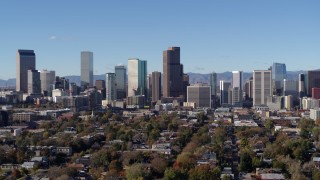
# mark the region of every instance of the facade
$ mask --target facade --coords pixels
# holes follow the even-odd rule
[[[161,99],[161,72],[160,72],[154,71],[156,72],[152,72],[151,76],[151,80],[149,85],[151,90],[152,101],[154,102],[157,101]]]
[[[253,106],[260,105],[266,105],[267,101],[267,97],[272,95],[272,87],[271,70],[254,70],[253,73]]]
[[[291,95],[287,95],[289,96],[285,96],[284,99],[284,106],[287,110],[291,110],[293,107],[293,96]]]
[[[102,90],[106,88],[106,82],[103,80],[96,80],[95,82],[95,86],[97,90]]]
[[[166,97],[178,97],[183,96],[184,92],[183,91],[184,85],[183,81],[184,75],[183,70],[183,66],[180,62],[180,47],[171,47],[167,50],[163,51],[163,96]]]
[[[107,73],[106,76],[106,98],[107,104],[111,104],[112,101],[116,100],[116,78],[115,73]]]
[[[56,77],[55,76],[55,71],[42,70],[40,73],[41,87],[41,92],[45,93],[44,94],[52,91],[52,86],[55,82]]]
[[[226,104],[228,104],[228,98],[229,100],[228,95],[230,93],[228,93],[230,86],[231,88],[231,84],[230,82],[226,82],[222,80],[220,82],[220,103],[221,105]]]
[[[307,92],[307,96],[310,97],[312,96],[312,88],[320,88],[320,70],[316,70],[312,71],[308,71],[308,81],[307,85],[308,83]]]
[[[123,65],[117,65],[119,66],[115,66],[115,70],[116,86],[117,84],[116,89],[117,99],[122,99],[126,98],[127,91],[126,88],[127,76],[126,71],[126,67]]]
[[[81,54],[81,86],[93,86],[93,52],[87,51],[82,51]]]
[[[197,108],[198,107],[207,108],[211,108],[211,87],[208,85],[198,84],[194,84],[196,85],[188,86],[187,89],[187,102],[192,102],[196,103]]]
[[[286,79],[286,65],[281,63],[273,63],[272,68],[272,78],[274,91],[275,95],[282,95],[283,91],[283,80]]]
[[[211,94],[215,96],[217,95],[217,73],[213,72],[211,73],[210,74],[210,82],[211,90]]]
[[[28,70],[28,94],[41,94],[41,89],[40,72],[37,70]]]
[[[18,50],[16,56],[16,90],[19,91],[26,93],[28,92],[28,70],[32,70],[36,69],[36,58],[35,54],[33,50]]]
[[[242,71],[232,71],[232,93],[231,104],[235,106],[242,106],[242,98],[243,78]]]
[[[320,119],[320,109],[318,108],[314,109],[310,109],[310,119],[315,120],[316,120]]]
[[[129,59],[128,62],[128,97],[132,96],[141,95],[146,95],[147,91],[147,61],[134,58],[135,59]]]

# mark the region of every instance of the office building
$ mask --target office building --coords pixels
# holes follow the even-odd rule
[[[286,79],[286,65],[281,63],[273,63],[272,68],[272,72],[273,90],[275,95],[282,95],[283,93],[283,80]]]
[[[196,84],[187,87],[187,102],[192,103],[190,102],[194,102],[196,105],[196,107],[207,108],[211,108],[211,87],[208,85],[200,84]]]
[[[92,88],[93,84],[93,52],[87,51],[82,51],[81,54],[81,86],[86,86],[84,87],[91,86]]]
[[[251,99],[253,98],[253,78],[251,77],[250,79],[246,81],[245,86],[245,94],[246,98]]]
[[[210,74],[210,82],[211,90],[211,94],[215,96],[217,95],[217,73],[213,72],[211,73]]]
[[[177,97],[184,96],[184,87],[184,79],[183,66],[180,62],[180,47],[171,47],[167,50],[163,51],[163,96],[166,97]]]
[[[228,104],[229,101],[228,98],[229,100],[228,96],[229,88],[231,87],[231,83],[230,82],[226,82],[222,80],[220,82],[220,103],[221,105],[226,104]]]
[[[107,73],[106,76],[106,98],[107,104],[111,104],[112,102],[112,101],[116,100],[116,80],[115,73]]]
[[[310,109],[310,119],[314,120],[315,121],[320,119],[320,109],[318,108],[314,108],[316,109]]]
[[[106,85],[105,81],[103,80],[96,80],[95,82],[95,86],[97,90],[101,90],[105,89]]]
[[[299,93],[299,97],[301,98],[305,96],[306,96],[306,86],[307,88],[306,83],[306,79],[304,74],[299,74],[299,79],[298,86],[299,90],[298,88]]]
[[[266,105],[267,101],[267,97],[272,95],[272,85],[271,70],[254,70],[253,73],[253,106],[260,105]]]
[[[308,80],[307,85],[308,83],[307,92],[307,96],[310,97],[312,96],[312,88],[320,88],[320,70],[315,70],[311,71],[308,71]]]
[[[243,80],[242,71],[232,71],[232,89],[231,104],[235,106],[242,106],[242,96]]]
[[[126,68],[124,65],[117,65],[119,66],[115,66],[115,70],[116,86],[117,84],[116,89],[117,99],[122,99],[126,98],[127,91],[126,86],[127,79]]]
[[[36,68],[36,58],[35,54],[33,50],[18,50],[16,56],[16,90],[19,91],[26,93],[28,92],[28,70],[35,70]]]
[[[288,109],[286,110],[291,110],[293,107],[293,96],[291,95],[287,95],[289,96],[285,96],[284,99],[284,108]]]
[[[41,92],[46,96],[47,94],[51,94],[52,89],[53,85],[54,84],[56,79],[55,72],[55,71],[42,70],[40,73],[41,87]]]
[[[286,96],[291,95],[295,98],[299,97],[298,96],[298,82],[294,80],[290,80],[284,79],[283,82],[283,96]]]
[[[143,60],[139,60],[139,59],[134,58],[128,60],[128,97],[138,95],[146,95],[147,91],[147,61]]]
[[[161,98],[161,72],[154,71],[156,72],[152,72],[151,76],[151,80],[149,84],[149,86],[151,90],[152,101],[154,102],[160,100]]]
[[[41,94],[41,89],[40,72],[37,70],[28,70],[28,94]]]

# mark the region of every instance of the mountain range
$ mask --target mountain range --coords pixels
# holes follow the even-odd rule
[[[189,76],[189,82],[190,84],[201,83],[209,83],[210,78],[209,74],[194,73],[190,72],[186,74],[190,75]],[[232,80],[232,72],[225,72],[221,73],[217,73],[217,83],[221,80],[223,80],[231,82]],[[16,78],[10,78],[12,79],[4,80],[0,79],[0,87],[14,87],[16,82]],[[300,73],[306,73],[306,71],[287,71],[287,79],[290,80],[297,80]],[[73,75],[71,76],[65,76],[65,78],[69,79],[69,82],[74,82],[79,85],[80,83],[80,76]],[[244,82],[248,80],[252,76],[252,72],[243,72],[243,78]],[[105,80],[105,74],[100,74],[102,75],[94,75],[94,81],[97,80]]]

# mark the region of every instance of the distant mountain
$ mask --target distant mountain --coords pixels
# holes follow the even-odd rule
[[[190,72],[186,74],[190,75],[189,76],[189,80],[190,84],[201,83],[209,83],[210,79],[209,74],[205,74],[195,73]],[[232,72],[224,72],[222,73],[217,73],[217,81],[223,80],[231,82],[232,80]],[[16,83],[16,79],[14,78],[15,79],[1,80],[0,78],[0,87],[14,87]],[[298,78],[298,74],[302,73],[306,73],[306,71],[287,71],[287,79],[290,80],[297,80]],[[65,76],[65,78],[69,79],[69,82],[74,82],[79,85],[80,83],[80,76],[74,76]],[[252,76],[252,72],[243,72],[243,76],[244,82],[248,80]],[[94,81],[97,80],[105,80],[105,74],[100,74],[102,75],[94,75]]]

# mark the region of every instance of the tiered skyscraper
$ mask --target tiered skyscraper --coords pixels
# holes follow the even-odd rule
[[[19,91],[26,93],[28,92],[28,70],[35,70],[36,68],[36,56],[33,50],[18,50],[16,56],[16,90]]]
[[[242,98],[243,80],[242,71],[232,71],[233,78],[232,79],[232,101],[231,99],[232,105],[239,106],[241,107],[242,105]]]
[[[182,91],[184,90],[184,79],[183,66],[180,62],[180,47],[171,47],[167,50],[163,51],[163,96],[166,97],[177,97],[184,96],[184,98],[186,98],[185,96],[186,92]]]
[[[147,61],[143,60],[139,60],[139,59],[134,58],[128,60],[128,97],[134,96],[137,95],[146,95],[147,91]]]
[[[82,51],[81,54],[81,86],[93,86],[93,52],[87,51]]]

